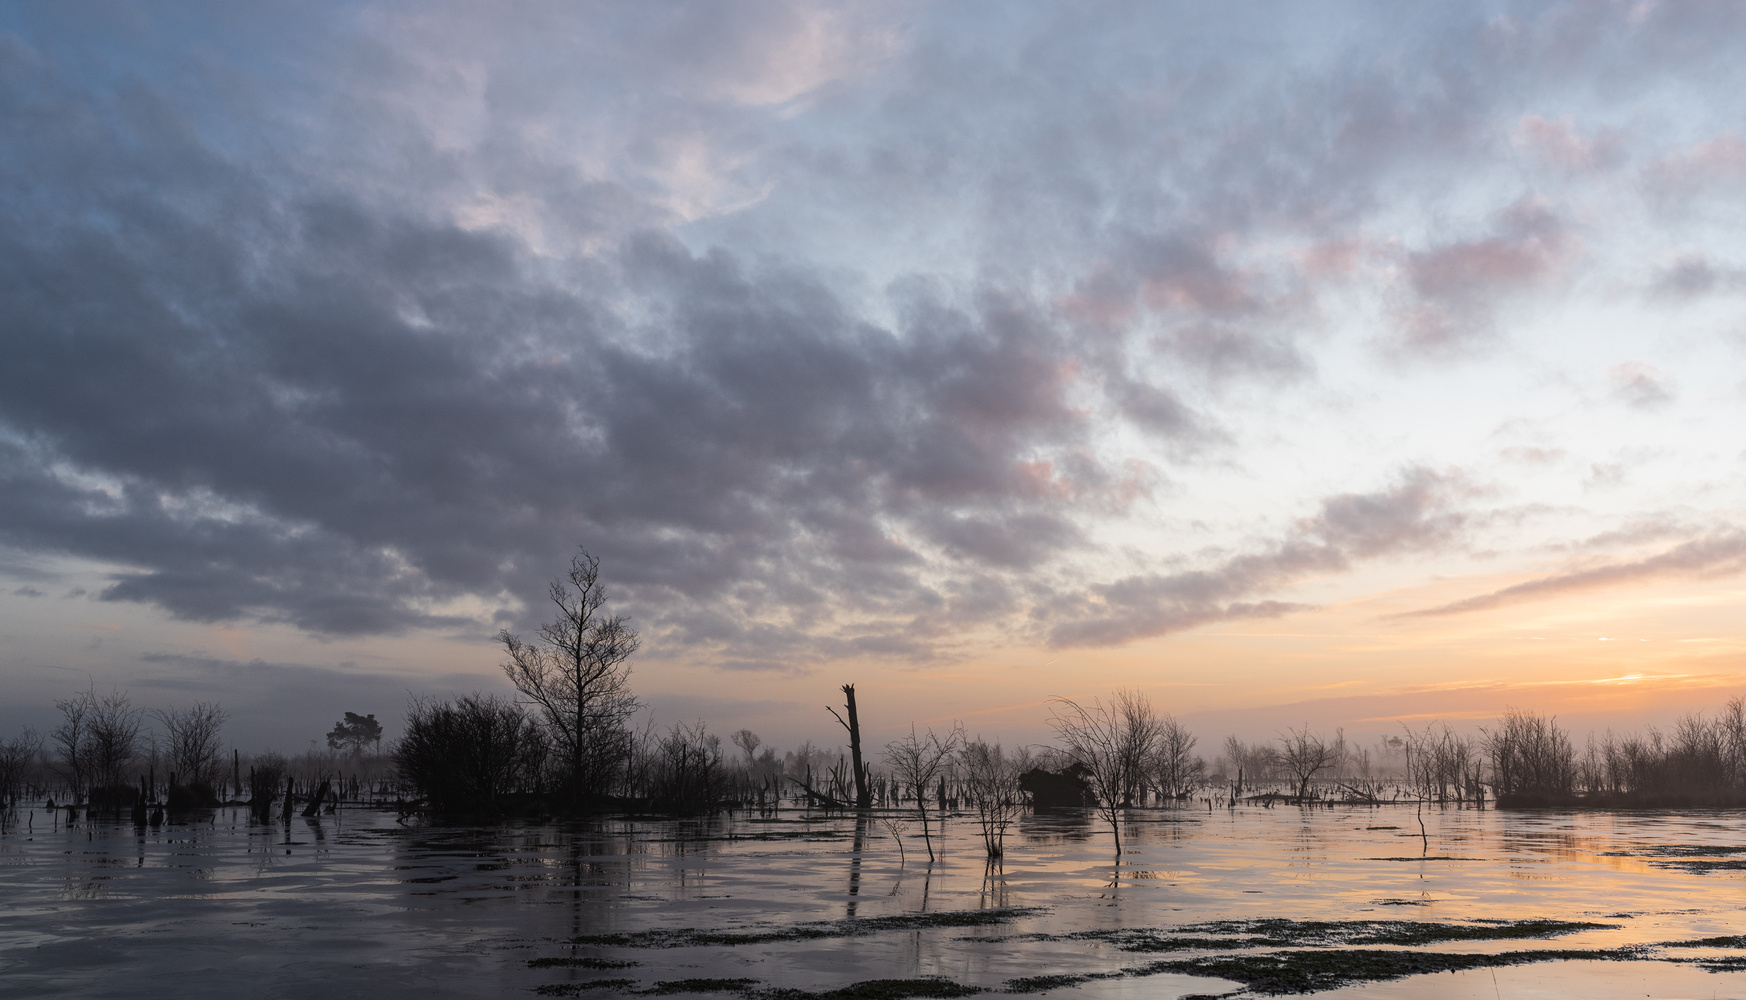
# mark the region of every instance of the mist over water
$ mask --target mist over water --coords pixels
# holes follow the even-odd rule
[[[1500,921],[1563,920],[1605,925],[1537,939],[1441,940],[1423,950],[1460,954],[1651,945],[1746,933],[1746,816],[1725,812],[1608,813],[1429,809],[1422,839],[1414,811],[1403,807],[1206,810],[1205,805],[1133,811],[1117,866],[1107,827],[1079,812],[1026,816],[1009,839],[1004,866],[987,868],[973,820],[951,815],[944,828],[942,860],[929,868],[914,824],[904,833],[907,863],[883,823],[795,809],[693,820],[620,817],[581,822],[451,826],[401,825],[391,813],[363,809],[258,826],[228,807],[196,822],[144,829],[102,822],[67,824],[41,808],[21,810],[0,843],[0,996],[234,995],[526,996],[545,986],[607,997],[689,978],[752,980],[742,988],[834,989],[865,980],[942,977],[960,985],[999,991],[1028,976],[1105,976],[1047,992],[1067,996],[1173,996],[1230,993],[1238,983],[1175,972],[1131,974],[1162,955],[1124,951],[1122,931],[1230,920],[1409,921],[1483,928]],[[1706,972],[1690,960],[1739,958],[1737,948],[1648,949],[1635,961],[1555,962],[1356,984],[1338,992],[1353,996],[1575,995],[1702,996],[1746,993],[1746,972]]]

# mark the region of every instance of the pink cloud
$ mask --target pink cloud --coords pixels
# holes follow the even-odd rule
[[[1624,139],[1616,132],[1604,131],[1590,137],[1579,133],[1569,115],[1553,120],[1536,115],[1524,115],[1511,132],[1514,145],[1531,153],[1544,162],[1574,171],[1592,169],[1614,165],[1624,157]]]
[[[1746,179],[1746,140],[1734,133],[1727,133],[1662,158],[1648,168],[1647,179],[1652,188],[1669,195],[1688,195],[1717,184],[1738,182]]]

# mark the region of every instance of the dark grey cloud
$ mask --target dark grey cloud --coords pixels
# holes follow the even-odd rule
[[[1019,570],[1084,544],[1068,509],[1121,486],[1084,447],[1088,415],[1068,402],[1076,371],[1072,343],[1036,304],[992,291],[964,304],[906,294],[894,329],[870,325],[806,270],[752,264],[726,249],[697,253],[646,229],[554,280],[514,239],[330,193],[285,196],[184,129],[159,127],[147,149],[72,93],[57,93],[73,112],[42,120],[33,95],[17,85],[0,97],[13,132],[31,138],[9,163],[0,284],[8,365],[0,375],[0,519],[8,544],[137,566],[116,576],[104,599],[148,602],[191,620],[261,619],[334,634],[478,626],[443,606],[474,595],[533,594],[578,540],[594,548],[652,624],[701,647],[756,648],[770,655],[925,655],[926,643],[885,628],[836,630],[836,614],[907,615],[943,601],[919,576],[933,547],[975,570]],[[59,165],[77,163],[82,175],[71,185]]]
[[[1115,642],[1229,616],[1282,613],[1268,591],[1364,559],[1451,541],[1458,527],[1433,476],[1378,494],[1334,497],[1287,538],[1205,568],[1053,589],[1067,562],[1098,556],[1097,522],[1126,513],[1171,476],[1100,448],[1110,428],[1141,430],[1163,464],[1216,456],[1239,443],[1222,407],[1248,389],[1310,380],[1324,297],[1379,254],[1401,267],[1413,344],[1451,344],[1488,324],[1494,299],[1551,282],[1575,251],[1575,223],[1555,202],[1508,192],[1494,217],[1426,237],[1411,251],[1374,250],[1363,233],[1398,192],[1449,186],[1502,150],[1557,66],[1613,66],[1632,85],[1726,64],[1732,49],[1705,13],[1527,4],[1381,18],[1382,4],[1261,6],[1214,18],[1189,7],[839,8],[775,2],[591,8],[525,3],[511,16],[462,4],[350,6],[318,28],[223,10],[113,23],[72,6],[0,18],[0,544],[125,566],[102,594],[198,621],[267,620],[322,634],[489,629],[537,617],[541,587],[578,541],[599,552],[632,611],[665,642],[737,667],[787,669],[846,654],[928,659],[968,628],[1044,628],[1056,643]],[[1612,131],[1577,122],[1526,130],[1539,155],[1597,170],[1640,155]],[[1726,172],[1726,143],[1679,155]]]

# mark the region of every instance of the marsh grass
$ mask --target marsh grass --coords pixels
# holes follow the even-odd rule
[[[640,932],[577,936],[569,940],[570,944],[653,949],[705,946],[735,946],[776,942],[856,937],[881,932],[948,927],[978,927],[995,925],[1047,912],[1039,908],[1003,908],[997,909],[911,914],[815,922],[764,931],[732,932],[703,930],[694,928],[660,929]]]
[[[1127,970],[1129,975],[1151,975],[1168,972],[1227,979],[1241,984],[1250,992],[1263,995],[1305,994],[1329,990],[1356,983],[1385,981],[1430,973],[1570,960],[1638,960],[1644,956],[1636,949],[1587,950],[1553,949],[1487,954],[1468,954],[1340,948],[1213,956],[1156,962],[1139,969]]]
[[[1588,930],[1617,929],[1617,924],[1544,919],[1514,921],[1451,923],[1390,920],[1300,921],[1277,918],[1211,921],[1168,928],[1131,928],[1079,931],[1062,934],[1029,934],[998,938],[969,938],[974,941],[1101,941],[1123,951],[1144,953],[1316,946],[1389,945],[1407,947],[1454,941],[1543,939]]]

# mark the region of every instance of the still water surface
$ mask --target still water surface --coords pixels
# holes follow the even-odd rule
[[[1155,928],[1226,919],[1473,921],[1547,919],[1596,921],[1610,926],[1542,940],[1438,942],[1435,952],[1496,952],[1543,948],[1603,948],[1746,934],[1746,814],[1709,812],[1628,814],[1561,812],[1427,811],[1425,841],[1410,808],[1207,810],[1136,811],[1118,867],[1107,828],[1086,815],[1028,816],[1012,830],[1003,867],[986,868],[974,822],[955,816],[946,825],[941,859],[930,867],[915,824],[904,835],[905,862],[884,824],[792,810],[698,821],[620,818],[584,823],[446,827],[402,824],[390,813],[362,810],[257,827],[238,809],[150,831],[103,823],[64,824],[40,809],[0,832],[0,996],[367,996],[379,997],[536,996],[535,991],[616,979],[582,995],[614,995],[684,978],[735,978],[816,991],[872,979],[938,976],[994,991],[1023,976],[1117,973],[1146,963],[1106,939],[1038,939],[1078,931]],[[1746,971],[1715,972],[1666,958],[1746,957],[1740,948],[1659,950],[1647,961],[1577,961],[1460,971],[1348,986],[1327,997],[1746,997]],[[570,941],[573,937],[667,929],[761,933],[815,921],[1026,907],[1033,911],[991,927],[927,926],[863,934],[658,948]],[[1174,997],[1237,990],[1227,980],[1171,973],[1099,979],[1045,994],[1078,997]],[[531,966],[537,959],[581,960],[603,968]]]

